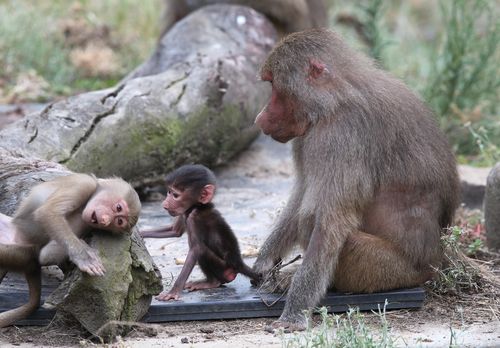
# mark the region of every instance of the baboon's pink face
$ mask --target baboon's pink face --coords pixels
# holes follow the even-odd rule
[[[106,230],[119,233],[129,231],[130,227],[129,220],[129,208],[127,202],[122,197],[114,196],[113,194],[106,191],[102,191],[90,199],[82,213],[82,217],[83,221],[94,228]]]
[[[301,122],[297,121],[296,114],[296,102],[290,99],[289,97],[282,93],[273,85],[272,88],[271,98],[269,102],[257,116],[255,122],[264,133],[265,134],[270,136],[277,141],[285,143],[294,138],[304,135],[308,128],[308,123],[304,121]],[[266,72],[261,75],[263,81],[268,81],[273,84],[273,77],[271,72]]]

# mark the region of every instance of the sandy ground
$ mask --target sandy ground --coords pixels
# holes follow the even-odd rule
[[[161,337],[131,340],[127,339],[123,342],[125,346],[132,347],[178,347],[182,342],[182,338],[187,338],[188,342],[185,346],[202,347],[216,347],[220,348],[247,347],[259,347],[261,348],[282,347],[291,334],[287,334],[284,339],[280,334],[274,334],[264,333],[258,331],[253,333],[244,332],[232,334],[226,333],[218,337],[211,336],[207,338],[208,335],[200,332],[198,335],[186,335],[180,339],[176,336],[170,337]],[[396,340],[397,345],[403,347],[450,347],[450,341],[451,331],[449,325],[432,323],[433,324],[415,325],[414,329],[400,330],[393,330],[392,334]],[[455,347],[500,347],[500,333],[499,322],[482,325],[472,325],[453,329]],[[254,329],[262,330],[259,322]]]
[[[293,169],[289,144],[283,145],[261,135],[251,147],[228,165],[216,171],[219,182],[215,203],[237,235],[241,250],[249,254],[244,260],[250,265],[255,261],[253,256],[268,234],[274,220],[286,201],[292,184]],[[500,347],[500,322],[496,314],[499,308],[477,310],[473,305],[450,301],[445,302],[434,299],[427,299],[422,310],[412,311],[401,310],[388,312],[386,316],[392,335],[400,347],[449,347],[451,341],[457,347]],[[263,329],[272,319],[255,319],[181,322],[142,326],[133,330],[131,334],[111,346],[115,347],[282,347],[292,334],[270,334]],[[56,328],[11,327],[0,330],[0,347],[95,346],[91,341],[73,336]],[[182,265],[175,262],[183,259],[187,253],[187,242],[185,237],[170,239],[147,239],[146,244],[167,282],[180,272]],[[145,202],[139,227],[144,228],[171,223],[171,218],[161,209],[159,201]],[[379,322],[376,316],[369,313],[365,315],[367,323],[376,327]],[[196,268],[190,279],[201,278],[201,273]]]

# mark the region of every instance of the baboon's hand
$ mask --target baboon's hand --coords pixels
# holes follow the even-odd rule
[[[70,252],[69,256],[72,262],[76,264],[81,271],[93,276],[103,276],[105,272],[105,269],[100,259],[95,250],[84,243],[82,243],[80,248],[74,252]]]
[[[179,292],[175,291],[171,291],[167,292],[162,292],[160,295],[156,296],[156,299],[160,301],[179,300],[180,297]]]

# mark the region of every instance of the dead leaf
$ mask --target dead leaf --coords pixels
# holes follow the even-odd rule
[[[259,249],[253,246],[250,246],[246,248],[241,252],[241,256],[244,258],[253,257],[257,257],[259,252]]]
[[[183,265],[185,262],[185,258],[175,258],[174,260],[176,265]]]

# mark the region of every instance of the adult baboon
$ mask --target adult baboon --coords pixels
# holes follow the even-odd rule
[[[272,84],[271,101],[256,118],[257,125],[277,141],[286,142],[292,139],[296,178],[292,194],[273,231],[264,244],[254,266],[257,272],[265,274],[298,243],[305,251],[304,260],[292,280],[283,314],[273,325],[299,329],[304,328],[305,318],[302,311],[317,305],[329,286],[347,292],[371,292],[419,285],[433,277],[433,266],[439,266],[441,258],[440,232],[451,223],[458,200],[458,179],[454,157],[444,136],[438,127],[431,112],[418,97],[399,80],[376,67],[370,59],[348,47],[334,32],[324,29],[314,29],[289,35],[276,46],[262,66],[261,79]]]

